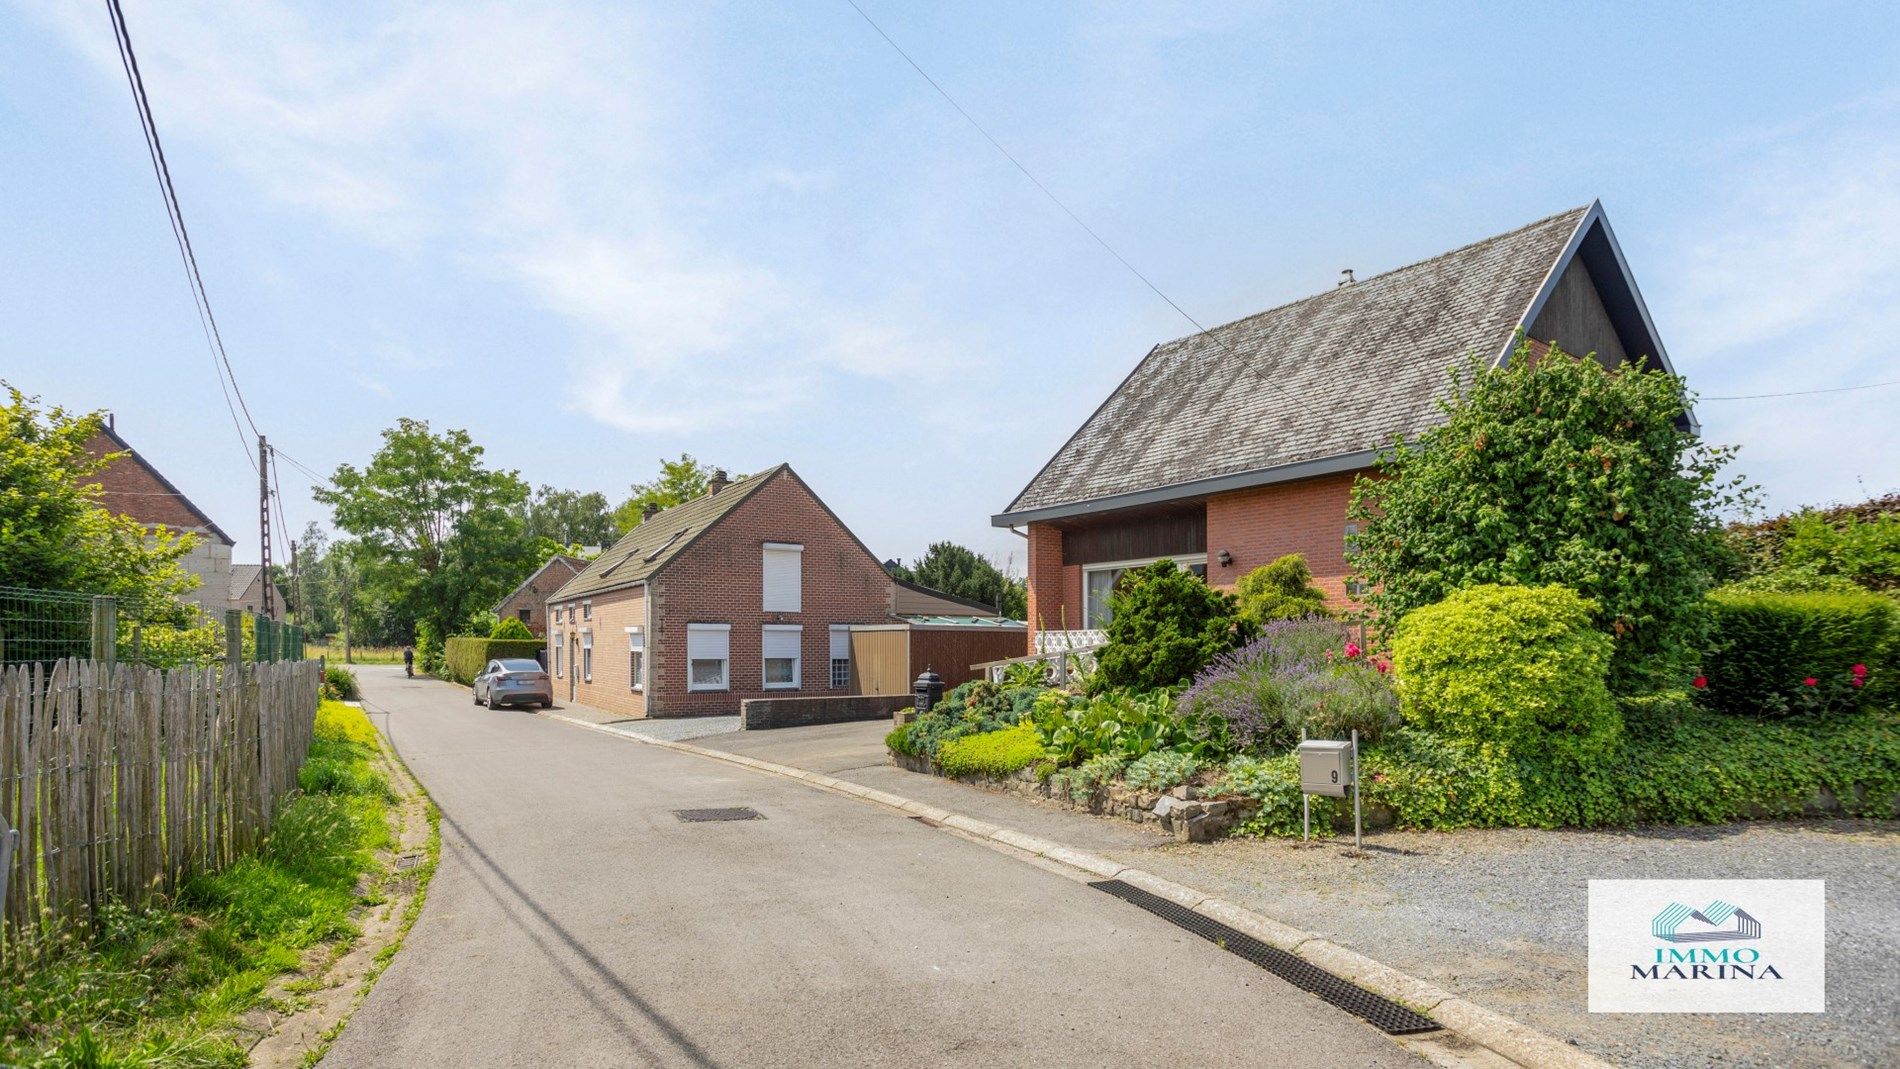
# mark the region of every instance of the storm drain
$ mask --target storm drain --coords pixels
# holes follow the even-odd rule
[[[748,807],[684,809],[674,811],[679,820],[686,822],[738,821],[764,819],[762,815],[755,810]]]
[[[1264,943],[1250,935],[1206,917],[1169,900],[1118,880],[1093,882],[1089,885],[1129,902],[1207,940],[1335,1006],[1360,1017],[1390,1035],[1408,1035],[1438,1030],[1442,1027],[1430,1019],[1338,977],[1290,953]]]

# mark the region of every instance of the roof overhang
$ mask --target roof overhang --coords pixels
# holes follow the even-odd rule
[[[1677,375],[1600,201],[1593,201],[1546,275],[1519,321],[1521,330],[1529,330],[1555,292],[1567,267],[1577,258],[1583,261],[1626,351],[1652,356],[1657,368],[1671,375]],[[1505,364],[1517,345],[1516,335],[1505,340],[1493,362],[1493,367]],[[1692,407],[1684,411],[1689,431],[1700,434],[1700,427]]]
[[[1363,469],[1373,466],[1381,450],[1368,449],[1229,474],[1088,500],[996,514],[991,517],[992,526],[1000,527],[1113,512],[1125,509]]]

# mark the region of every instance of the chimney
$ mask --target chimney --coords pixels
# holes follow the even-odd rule
[[[727,472],[723,469],[715,469],[708,484],[708,493],[715,495],[725,488],[729,483]]]
[[[1341,276],[1337,286],[1341,287],[1353,285],[1356,281],[1353,270],[1349,268],[1341,270]]]
[[[651,519],[660,511],[660,507],[655,503],[650,501],[643,506],[641,515],[643,522]]]
[[[115,413],[109,410],[104,413],[106,426],[108,430],[116,430],[116,422]]]

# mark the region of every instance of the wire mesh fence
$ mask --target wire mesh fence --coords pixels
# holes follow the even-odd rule
[[[193,604],[167,599],[146,600],[74,592],[0,586],[0,667],[49,665],[71,657],[111,663],[124,662],[162,668],[203,667],[221,663],[270,663],[308,659],[306,636],[300,627],[247,611],[208,612]]]

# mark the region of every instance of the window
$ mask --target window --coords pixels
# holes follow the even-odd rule
[[[644,690],[644,629],[640,627],[628,627],[626,631],[629,645],[629,669],[630,689],[637,691]]]
[[[591,609],[591,601],[583,601],[581,604],[581,620],[591,620],[592,616]]]
[[[1160,559],[1171,559],[1179,566],[1205,580],[1207,567],[1205,553],[1152,559],[1116,562],[1085,566],[1083,587],[1084,601],[1084,627],[1088,629],[1105,628],[1111,616],[1110,597],[1121,578],[1127,571],[1151,564]]]
[[[583,630],[581,634],[581,662],[580,669],[583,682],[591,682],[591,673],[593,638],[591,631]]]
[[[763,685],[765,689],[798,689],[801,684],[801,659],[802,627],[798,625],[764,625],[762,635]]]
[[[800,612],[802,604],[802,544],[766,542],[763,548],[763,612]]]
[[[563,674],[563,658],[562,654],[564,643],[564,636],[558,632],[554,634],[553,649],[553,667],[555,676],[560,678]]]
[[[844,689],[850,686],[850,625],[834,625],[829,628],[829,682],[831,689]]]
[[[524,623],[532,623],[532,608],[524,608],[517,609],[517,617]]]
[[[689,691],[723,691],[728,689],[730,653],[730,624],[688,624]]]

